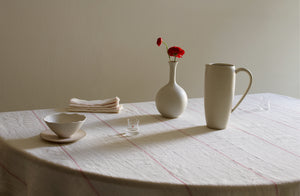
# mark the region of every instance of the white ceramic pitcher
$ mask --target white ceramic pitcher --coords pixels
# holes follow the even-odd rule
[[[205,80],[204,101],[206,121],[208,128],[217,129],[226,129],[230,115],[239,105],[243,100],[250,89],[252,82],[252,75],[250,71],[245,68],[241,68],[235,69],[235,66],[231,64],[219,63],[214,63],[210,64],[206,64],[205,75]],[[241,71],[244,71],[249,75],[250,79],[248,87],[242,97],[232,109],[232,104],[234,96],[235,88],[236,74]]]

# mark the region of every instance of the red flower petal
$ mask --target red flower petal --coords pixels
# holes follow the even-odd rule
[[[174,56],[179,58],[183,58],[182,57],[185,53],[185,51],[179,47],[174,46],[170,48],[169,47],[168,52],[169,56]]]
[[[162,38],[160,36],[157,40],[157,42],[156,42],[159,47],[162,43]]]

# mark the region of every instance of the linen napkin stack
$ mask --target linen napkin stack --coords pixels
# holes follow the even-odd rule
[[[122,108],[122,105],[119,104],[120,100],[117,96],[113,98],[101,100],[91,100],[89,101],[76,98],[74,98],[70,99],[69,107],[67,109],[68,111],[73,112],[86,112],[105,113],[119,113]]]

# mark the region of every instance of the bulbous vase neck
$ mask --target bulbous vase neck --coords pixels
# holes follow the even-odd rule
[[[170,72],[169,73],[169,84],[176,84],[176,70],[178,62],[176,61],[169,61]]]

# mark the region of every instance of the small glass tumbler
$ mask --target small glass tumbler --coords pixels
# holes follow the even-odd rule
[[[269,111],[271,106],[269,105],[271,105],[270,102],[270,97],[267,95],[260,97],[260,100],[259,107],[261,111]]]
[[[136,118],[129,118],[128,120],[127,118],[128,126],[127,125],[128,132],[133,133],[137,133],[139,129],[139,120]]]

